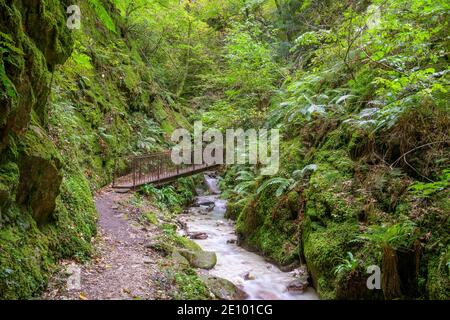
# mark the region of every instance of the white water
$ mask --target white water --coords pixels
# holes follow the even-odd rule
[[[205,182],[210,193],[215,195],[219,195],[221,192],[219,188],[217,179],[214,178],[207,175],[205,175],[204,178]]]
[[[186,223],[188,232],[199,232],[208,234],[207,240],[195,240],[204,250],[216,252],[218,262],[214,269],[208,272],[210,275],[224,278],[232,282],[246,292],[251,300],[314,300],[318,299],[317,295],[313,289],[309,287],[304,293],[296,292],[288,292],[287,287],[291,281],[295,279],[296,272],[286,273],[281,271],[275,266],[267,261],[262,257],[254,253],[248,251],[227,241],[237,241],[234,224],[230,221],[224,219],[224,215],[226,211],[226,201],[219,199],[218,195],[212,196],[201,196],[197,198],[197,203],[210,202],[215,202],[214,210],[210,212],[204,207],[193,207],[188,211],[191,212],[182,219]],[[209,184],[216,186],[218,181],[210,181],[215,179],[205,177]],[[253,280],[244,280],[249,273]]]

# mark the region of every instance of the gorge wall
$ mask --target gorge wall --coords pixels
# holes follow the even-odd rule
[[[143,62],[133,45],[133,38],[124,34],[124,21],[111,1],[81,1],[82,25],[81,30],[71,30],[65,25],[69,15],[65,12],[72,2],[63,0],[10,1],[0,0],[0,243],[0,296],[7,299],[32,297],[45,287],[48,275],[55,262],[61,258],[87,259],[91,252],[91,240],[96,231],[96,212],[93,200],[93,191],[110,182],[115,159],[146,146],[146,151],[163,149],[166,132],[184,120],[183,115],[171,109],[159,94],[158,88],[152,78],[150,67]]]

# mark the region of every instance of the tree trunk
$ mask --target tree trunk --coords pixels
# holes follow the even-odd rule
[[[176,96],[179,97],[183,94],[185,85],[189,74],[190,63],[191,51],[191,41],[192,23],[190,19],[189,18],[188,33],[188,47],[186,56],[185,69],[181,82],[177,91],[177,92]]]

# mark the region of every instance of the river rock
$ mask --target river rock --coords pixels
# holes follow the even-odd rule
[[[199,207],[193,207],[189,209],[190,214],[195,215],[200,215],[204,214],[205,210]]]
[[[199,240],[206,240],[208,238],[208,234],[207,234],[203,232],[196,232],[192,233],[189,233],[189,237],[190,239]]]
[[[305,277],[306,280],[308,277],[308,271],[306,267],[307,266],[301,266],[297,269],[296,269],[290,273],[292,274],[294,278]]]
[[[196,195],[199,196],[204,196],[205,194],[205,190],[201,188],[196,188],[195,191],[196,191]]]
[[[199,200],[197,203],[198,206],[203,207],[208,207],[213,206],[213,207],[215,206],[215,202],[210,200]]]
[[[249,296],[245,292],[240,289],[231,282],[225,279],[217,277],[209,276],[205,276],[207,277],[203,277],[203,281],[208,289],[220,300],[244,300]]]
[[[180,267],[178,268],[183,269],[190,266],[190,264],[188,260],[182,255],[181,254],[178,250],[174,250],[172,254],[172,261],[174,262],[175,266]]]
[[[299,267],[299,262],[297,261],[289,265],[285,266],[280,266],[279,269],[283,272],[291,272]]]
[[[245,279],[243,280],[250,281],[254,280],[257,278],[250,272],[249,272],[245,274],[243,278]]]
[[[159,242],[154,242],[156,243],[150,242],[146,243],[145,242],[144,246],[146,249],[150,249],[157,252],[161,255],[165,257],[170,255],[173,251],[173,247],[170,245],[165,243]]]
[[[280,298],[277,295],[271,292],[265,291],[261,291],[259,292],[258,293],[258,299],[267,300],[277,300]]]
[[[217,262],[217,258],[216,253],[213,252],[203,251],[181,250],[177,251],[189,262],[192,267],[202,269],[209,270],[214,268]]]
[[[306,281],[303,279],[295,279],[288,284],[287,289],[288,291],[295,292],[302,292],[307,289],[308,285],[308,281]]]
[[[205,209],[206,212],[208,213],[213,211],[215,207],[215,205],[211,205],[206,208]]]

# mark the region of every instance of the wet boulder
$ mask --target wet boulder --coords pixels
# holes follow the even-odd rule
[[[231,282],[225,279],[217,277],[210,276],[206,276],[202,279],[208,289],[220,300],[244,300],[249,296],[245,292],[240,289]]]
[[[194,233],[189,233],[189,237],[190,239],[199,240],[206,240],[208,238],[208,234],[203,232],[192,232]]]
[[[174,250],[172,254],[172,260],[175,265],[181,269],[182,269],[186,268],[190,266],[190,262],[177,250]]]
[[[208,270],[213,269],[217,263],[217,257],[215,253],[214,252],[202,251],[182,250],[178,250],[181,255],[189,261],[190,265],[195,268],[203,269]]]
[[[256,279],[256,276],[251,273],[252,272],[247,272],[243,277],[245,281],[251,281]]]
[[[288,284],[287,289],[288,291],[293,292],[303,292],[307,289],[309,285],[307,280],[303,279],[295,279]]]

